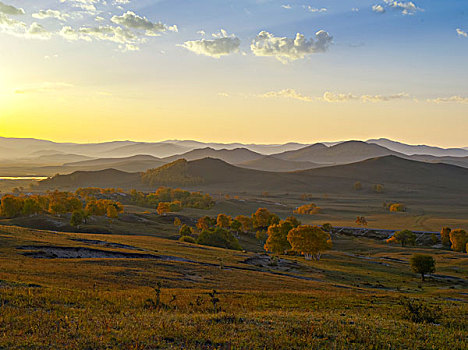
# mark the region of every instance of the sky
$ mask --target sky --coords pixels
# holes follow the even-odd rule
[[[372,0],[23,0],[0,0],[0,137],[32,137],[58,141],[91,142],[123,140],[155,141],[169,139],[196,139],[201,141],[275,143],[292,141],[308,143],[324,141],[385,137],[416,144],[422,143],[447,147],[468,146],[468,0],[418,0],[412,1]]]

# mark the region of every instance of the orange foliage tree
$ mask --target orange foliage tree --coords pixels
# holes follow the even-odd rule
[[[276,254],[282,254],[292,248],[290,244],[287,237],[290,230],[294,228],[290,221],[282,221],[278,224],[274,224],[268,227],[267,233],[268,237],[264,245],[264,249],[267,251],[272,252]]]
[[[315,260],[319,260],[322,252],[331,248],[332,246],[332,242],[330,234],[324,231],[320,228],[316,226],[306,225],[301,225],[289,231],[287,238],[293,250],[304,255],[307,261],[314,257]]]
[[[456,229],[450,232],[450,236],[451,248],[453,251],[462,252],[466,251],[466,247],[468,243],[468,235],[466,231],[461,229]]]

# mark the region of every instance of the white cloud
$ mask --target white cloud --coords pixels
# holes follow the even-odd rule
[[[94,13],[97,11],[96,4],[99,3],[99,0],[60,0],[61,3],[69,3],[74,7],[79,8],[86,11],[90,13]],[[107,2],[104,0],[104,4],[105,3]]]
[[[213,35],[214,39],[210,40],[202,39],[201,40],[187,41],[181,46],[199,55],[203,55],[215,58],[219,58],[223,56],[238,52],[240,45],[240,39],[233,35],[228,35],[226,31],[222,29],[219,33]]]
[[[82,27],[76,30],[69,26],[64,26],[59,34],[67,40],[72,41],[80,40],[89,41],[97,40],[102,41],[107,41],[121,44],[120,48],[124,51],[135,51],[139,50],[139,44],[143,43],[147,40],[141,38],[125,28],[110,26],[86,27]]]
[[[168,30],[178,32],[177,26],[167,26],[161,22],[155,23],[152,22],[145,17],[140,16],[131,11],[127,11],[127,12],[120,16],[113,16],[111,19],[112,22],[123,26],[128,28],[144,30],[146,31],[146,35],[151,36],[155,36],[159,34]]]
[[[63,13],[59,12],[61,11],[48,9],[49,10],[40,10],[39,12],[32,14],[32,17],[39,19],[52,18],[54,18],[63,21],[65,21],[71,16],[65,13]]]
[[[453,96],[449,97],[441,97],[433,99],[428,99],[427,102],[436,103],[436,104],[447,103],[455,103],[468,104],[468,97],[456,96]]]
[[[372,8],[373,11],[377,13],[384,13],[386,12],[383,6],[381,5],[373,5]]]
[[[458,36],[462,37],[466,37],[464,38],[468,37],[468,33],[459,28],[457,28],[456,31],[458,35]]]
[[[329,11],[326,9],[328,8],[315,8],[309,5],[305,6],[306,5],[302,6],[308,11],[314,13],[321,13]]]
[[[374,103],[381,102],[388,102],[388,101],[404,99],[409,98],[409,95],[406,93],[400,93],[392,95],[365,95],[357,96],[350,93],[345,94],[341,93],[333,93],[328,91],[323,94],[321,101],[332,103],[336,103],[352,101],[359,101],[365,103],[370,102]]]
[[[276,91],[271,91],[264,94],[260,95],[260,97],[267,98],[286,98],[299,100],[307,102],[310,102],[314,100],[314,98],[309,96],[304,95],[300,93],[293,89],[282,89],[284,90]]]
[[[332,103],[341,103],[353,101],[364,103],[370,103],[387,102],[397,100],[406,99],[410,97],[407,93],[400,93],[392,95],[356,95],[349,93],[335,93],[327,91],[321,96],[307,96],[293,89],[284,89],[279,91],[272,91],[256,96],[264,98],[286,98],[299,100],[307,102],[318,101]]]
[[[26,37],[39,39],[42,40],[46,40],[51,38],[52,34],[48,31],[42,26],[36,22],[33,22],[25,34]]]
[[[364,95],[359,98],[363,102],[374,102],[372,103],[381,102],[385,102],[395,100],[406,99],[410,97],[407,93],[401,93],[390,95]]]
[[[0,13],[3,13],[9,15],[24,15],[25,13],[25,11],[21,8],[17,8],[13,6],[5,4],[4,3],[0,1]]]
[[[35,22],[28,26],[26,23],[10,18],[3,13],[0,13],[0,32],[4,33],[18,37],[30,39],[35,39],[46,40],[51,38],[52,34],[39,24]]]
[[[260,32],[251,44],[251,49],[255,56],[267,56],[274,57],[284,64],[295,60],[302,59],[308,55],[315,53],[328,51],[327,50],[333,39],[327,32],[320,30],[315,35],[315,39],[313,38],[307,40],[303,34],[298,33],[294,39],[285,37],[276,37],[271,33],[264,31]]]
[[[287,4],[283,5],[281,5],[282,8],[287,9],[291,9],[292,8],[291,5]]]
[[[382,0],[384,1],[384,5],[388,7],[399,11],[404,15],[412,15],[419,11],[425,11],[417,6],[414,2],[410,1],[402,1],[386,0]],[[372,10],[377,13],[386,13],[385,8],[381,5],[372,5]]]

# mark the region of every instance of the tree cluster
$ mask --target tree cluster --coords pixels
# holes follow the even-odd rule
[[[332,243],[330,234],[317,226],[303,225],[294,217],[290,217],[285,220],[282,220],[277,224],[270,225],[267,231],[267,239],[264,246],[264,250],[277,254],[283,254],[292,251],[304,255],[307,260],[313,258],[319,261],[322,251],[332,248]]]
[[[303,205],[299,207],[294,210],[294,214],[308,215],[312,215],[317,214],[321,212],[321,208],[319,207],[314,203],[310,203],[310,204]]]
[[[159,207],[160,203],[166,203],[161,208],[162,212],[166,212],[165,209],[172,205],[170,212],[180,211],[183,208],[208,209],[214,206],[215,203],[213,199],[209,194],[205,194],[198,192],[190,192],[185,190],[166,187],[160,187],[155,192],[149,193],[145,193],[133,190],[130,193],[131,202],[137,205],[147,207]]]
[[[0,203],[0,215],[6,217],[11,218],[21,216],[28,216],[38,214],[48,213],[54,215],[59,215],[83,211],[82,217],[86,217],[86,215],[107,216],[113,218],[117,217],[119,213],[123,211],[123,206],[118,202],[106,199],[98,199],[88,196],[84,200],[74,193],[68,192],[53,191],[43,195],[20,195],[22,196],[7,195],[3,196]],[[78,214],[75,214],[75,221],[78,221]]]
[[[391,212],[406,212],[407,210],[407,208],[405,204],[401,203],[384,203],[384,206]]]
[[[387,243],[397,243],[401,244],[402,247],[409,245],[415,245],[416,240],[416,236],[413,231],[407,230],[403,230],[394,233],[393,236],[388,239],[387,238]]]

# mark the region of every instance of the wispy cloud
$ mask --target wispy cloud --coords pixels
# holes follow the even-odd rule
[[[400,11],[404,15],[413,15],[417,12],[425,11],[423,9],[418,7],[414,2],[410,1],[402,1],[386,0],[382,0],[385,2],[382,4],[376,4],[371,7],[374,12],[382,14],[386,12],[386,7],[392,9]]]
[[[303,6],[308,12],[315,13],[323,13],[328,11],[327,8],[317,8],[309,5],[305,5]]]
[[[66,21],[70,16],[70,15],[61,12],[57,10],[53,10],[50,9],[46,10],[40,10],[39,12],[32,14],[32,17],[38,19],[54,18],[62,21]]]
[[[458,36],[462,37],[466,37],[464,38],[468,37],[468,33],[465,31],[459,28],[457,28],[456,31],[458,35]]]
[[[276,91],[271,91],[260,95],[260,97],[267,98],[286,98],[299,100],[309,102],[313,101],[314,99],[313,97],[307,96],[300,93],[293,89],[282,89],[284,90]]]
[[[76,30],[69,26],[64,26],[59,34],[67,40],[71,41],[82,40],[90,42],[94,40],[114,42],[120,44],[120,49],[124,51],[139,51],[139,44],[146,42],[146,40],[127,29],[121,27],[111,26],[83,27]]]
[[[356,95],[349,93],[335,93],[327,91],[323,95],[321,99],[322,101],[332,103],[336,103],[352,101],[359,101],[365,103],[369,102],[374,103],[405,99],[409,98],[408,94],[403,92],[391,95]]]
[[[127,28],[142,30],[146,31],[146,35],[151,36],[156,36],[163,32],[168,31],[172,31],[177,32],[178,30],[177,26],[168,26],[160,22],[153,23],[145,17],[140,16],[131,11],[127,11],[127,12],[120,16],[113,16],[111,19],[112,22]]]
[[[427,102],[439,104],[446,103],[451,103],[468,104],[468,97],[464,97],[455,95],[456,96],[446,97],[440,97],[433,99],[428,99]]]
[[[405,99],[411,97],[406,93],[401,93],[390,95],[355,95],[351,93],[335,93],[327,91],[321,96],[311,96],[305,95],[293,89],[284,89],[277,91],[271,91],[258,96],[264,98],[286,98],[299,100],[307,102],[320,101],[318,102],[337,103],[352,102],[352,101],[364,103],[373,103],[386,102]]]

